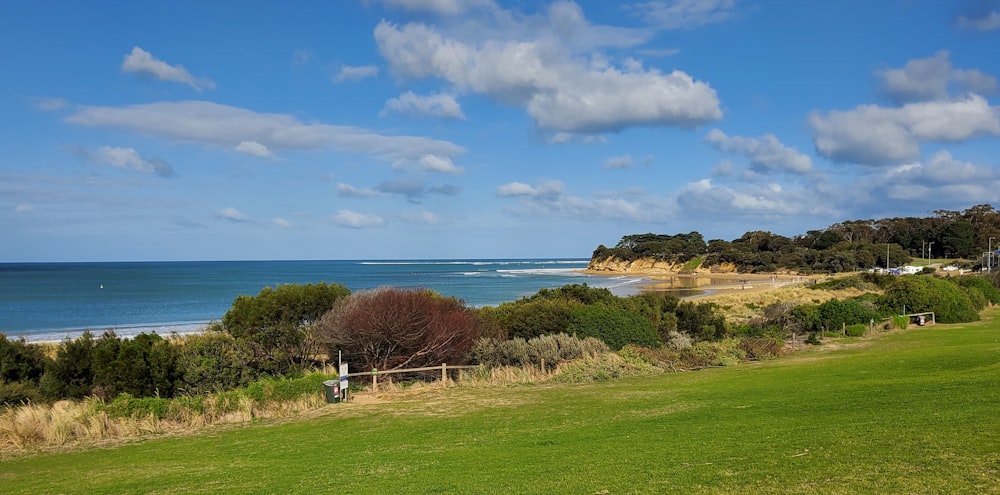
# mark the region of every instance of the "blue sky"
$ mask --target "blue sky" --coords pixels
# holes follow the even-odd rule
[[[587,257],[598,244],[613,245],[625,234],[700,232],[707,238],[733,239],[750,230],[768,230],[788,237],[850,219],[928,215],[936,209],[962,210],[984,202],[1000,206],[1000,1],[884,0],[702,0],[538,2],[486,0],[413,0],[90,2],[43,1],[0,4],[0,261]]]

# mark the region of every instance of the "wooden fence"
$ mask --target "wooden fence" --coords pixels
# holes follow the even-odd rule
[[[379,370],[375,369],[365,372],[349,373],[347,377],[353,377],[370,376],[372,380],[372,392],[377,391],[378,385],[378,378],[381,374],[383,376],[401,373],[422,372],[435,371],[440,370],[441,374],[441,381],[445,383],[448,379],[448,370],[472,369],[476,368],[480,365],[465,365],[461,366],[449,365],[443,363],[439,366],[403,369]]]

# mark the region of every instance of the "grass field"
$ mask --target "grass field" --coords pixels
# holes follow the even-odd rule
[[[978,324],[926,327],[887,335],[832,351],[831,346],[764,363],[583,385],[537,385],[484,388],[455,387],[400,394],[382,402],[327,405],[311,419],[210,431],[196,436],[153,439],[111,448],[30,456],[0,463],[0,493],[353,493],[357,494],[436,493],[556,494],[705,493],[1000,493],[1000,322],[995,311]]]

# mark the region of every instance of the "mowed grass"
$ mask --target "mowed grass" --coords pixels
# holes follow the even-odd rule
[[[759,364],[582,385],[538,385],[485,388],[450,387],[393,396],[388,402],[324,406],[323,416],[287,423],[258,424],[242,428],[210,431],[196,436],[154,439],[112,448],[31,456],[0,463],[0,493],[305,493],[404,494],[467,493],[471,494],[782,493],[1000,493],[1000,320],[990,319],[972,325],[926,327],[879,337],[841,350],[822,349]]]

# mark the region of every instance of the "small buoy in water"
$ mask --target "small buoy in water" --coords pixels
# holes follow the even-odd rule
[[[100,289],[103,289],[104,288],[103,284],[100,284]]]

